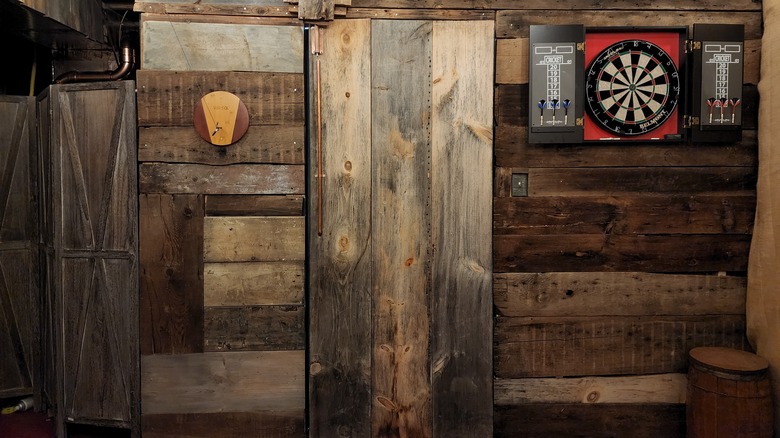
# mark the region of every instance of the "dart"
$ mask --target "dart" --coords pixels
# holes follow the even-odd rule
[[[565,118],[564,119],[564,124],[567,125],[568,125],[568,110],[571,105],[571,101],[568,99],[564,99],[563,103],[564,113]]]
[[[544,110],[546,101],[544,99],[540,99],[542,100],[539,100],[537,106],[540,110],[540,124],[544,126]]]
[[[553,125],[555,125],[556,119],[556,111],[558,107],[558,104],[559,100],[557,99],[553,99],[551,100],[551,104],[553,111],[553,118],[552,116],[553,121]]]
[[[713,110],[716,100],[715,98],[708,98],[706,102],[709,108],[709,124],[712,124],[712,120]]]
[[[725,108],[727,107],[729,103],[728,99],[724,98],[720,98],[720,103],[721,113],[720,122],[723,123],[724,117]]]
[[[741,102],[741,98],[735,97],[729,100],[732,108],[731,123],[735,125],[735,120],[736,108]]]

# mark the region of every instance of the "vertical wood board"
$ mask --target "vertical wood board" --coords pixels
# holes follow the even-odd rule
[[[318,168],[316,147],[317,131],[313,124],[310,133],[312,143],[309,179],[311,189],[308,203],[310,247],[309,346],[310,356],[309,423],[312,436],[336,436],[342,433],[354,436],[371,436],[372,384],[372,337],[373,329],[371,208],[372,170],[371,133],[371,20],[336,20],[322,30],[321,39],[327,51],[310,62],[310,83],[316,84],[316,63],[320,63],[321,108],[322,112],[322,169]],[[310,108],[316,112],[315,90],[313,87]],[[318,236],[318,219],[321,215],[323,236]],[[312,120],[316,120],[316,113],[311,113]],[[324,178],[316,177],[322,171]]]
[[[143,48],[141,55],[141,68],[155,70],[184,71],[245,71],[299,73],[303,73],[303,32],[301,26],[283,26],[160,21],[152,21],[142,20],[141,35]]]
[[[432,43],[431,194],[431,240],[434,248],[432,268],[431,311],[431,349],[433,416],[434,420],[433,436],[492,436],[492,298],[491,289],[492,273],[491,238],[492,218],[488,213],[492,208],[492,111],[494,35],[493,22],[481,22],[437,22],[433,24]]]
[[[430,126],[431,92],[432,23],[428,21],[377,21],[372,22],[371,54],[372,68],[372,190],[373,196],[372,227],[374,271],[374,325],[372,423],[372,435],[405,435],[423,437],[432,436],[431,386],[429,348],[431,284],[430,235],[430,215],[431,130]]]

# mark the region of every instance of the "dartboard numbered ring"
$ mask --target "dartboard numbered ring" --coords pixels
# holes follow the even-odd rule
[[[587,111],[591,118],[604,129],[620,136],[634,136],[647,133],[661,126],[673,113],[678,103],[680,92],[680,76],[675,62],[663,49],[649,41],[630,39],[615,43],[605,49],[594,58],[587,71],[586,81]]]

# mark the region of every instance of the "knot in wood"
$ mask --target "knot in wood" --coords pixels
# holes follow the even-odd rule
[[[587,396],[587,401],[593,403],[599,400],[600,395],[598,391],[591,391]]]

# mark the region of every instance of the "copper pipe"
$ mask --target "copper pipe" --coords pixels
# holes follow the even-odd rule
[[[129,43],[123,43],[122,48],[122,61],[118,68],[112,71],[96,72],[85,72],[73,71],[65,73],[57,77],[54,81],[55,84],[61,84],[79,82],[113,81],[122,79],[130,73],[135,65],[135,53]]]

